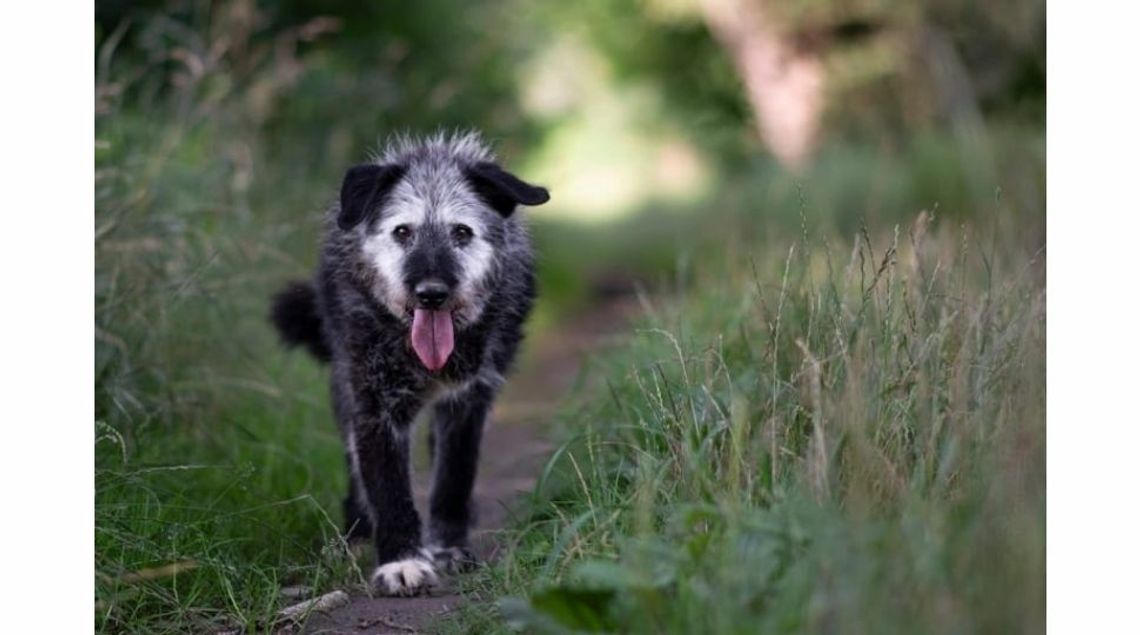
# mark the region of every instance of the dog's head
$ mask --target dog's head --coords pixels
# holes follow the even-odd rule
[[[494,288],[496,276],[507,251],[518,248],[517,242],[523,239],[522,229],[514,214],[518,205],[539,205],[550,199],[546,189],[528,184],[502,169],[476,134],[457,136],[440,135],[425,141],[400,140],[375,162],[350,168],[344,178],[337,220],[339,230],[356,235],[371,273],[373,293],[384,306],[408,326],[414,350],[424,366],[433,371],[442,368],[453,349],[455,334],[479,319]]]

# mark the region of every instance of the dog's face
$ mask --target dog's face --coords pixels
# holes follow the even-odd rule
[[[412,346],[424,366],[434,372],[443,367],[454,346],[454,335],[480,318],[493,289],[498,258],[510,233],[514,210],[519,204],[538,205],[550,199],[546,189],[529,185],[490,162],[469,163],[438,156],[416,161],[356,166],[347,172],[342,188],[340,213],[337,220],[341,230],[358,233],[363,254],[371,271],[374,297],[409,328]]]

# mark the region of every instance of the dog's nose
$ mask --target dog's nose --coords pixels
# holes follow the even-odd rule
[[[436,281],[428,281],[417,284],[415,288],[415,294],[421,306],[426,309],[437,309],[445,303],[450,294],[450,289],[446,284]]]

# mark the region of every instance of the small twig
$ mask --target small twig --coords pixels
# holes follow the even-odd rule
[[[293,621],[312,612],[326,612],[348,604],[351,600],[346,592],[337,590],[313,599],[304,601],[285,608],[278,612],[277,617],[278,621]]]
[[[378,625],[404,632],[415,633],[420,632],[415,628],[405,624],[394,622],[382,617],[378,617],[373,619],[367,620],[363,619],[358,622],[357,627],[360,631]]]
[[[279,595],[284,598],[292,600],[300,600],[309,599],[313,592],[312,588],[307,586],[300,585],[296,586],[292,586],[284,587],[279,590]]]
[[[804,341],[797,338],[795,342],[805,356],[809,371],[810,389],[813,427],[810,447],[809,472],[817,500],[821,501],[829,495],[828,458],[825,435],[821,383],[822,371],[820,361],[813,355]]]

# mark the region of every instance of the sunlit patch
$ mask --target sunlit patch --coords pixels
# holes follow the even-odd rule
[[[525,69],[523,107],[536,116],[556,121],[527,170],[559,193],[557,201],[544,211],[544,216],[561,215],[576,221],[603,221],[636,211],[656,201],[692,201],[704,194],[710,180],[709,169],[702,155],[674,128],[654,121],[664,121],[663,95],[647,88],[618,83],[603,60],[589,46],[571,36],[563,36]]]

